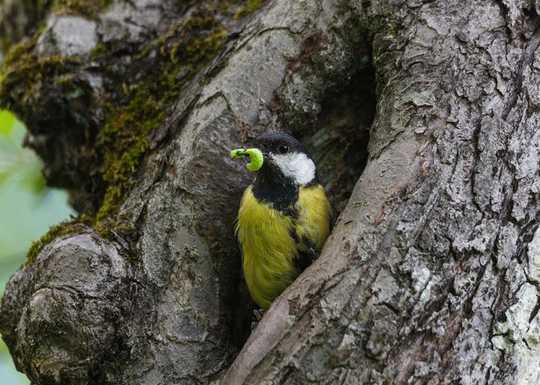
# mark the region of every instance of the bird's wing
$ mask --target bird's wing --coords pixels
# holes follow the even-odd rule
[[[318,253],[314,244],[312,241],[304,237],[299,237],[295,230],[293,230],[291,235],[295,241],[297,245],[297,255],[295,255],[294,262],[296,268],[300,273],[304,270],[318,257]]]
[[[314,248],[310,248],[304,251],[299,251],[299,252],[294,261],[295,262],[295,266],[297,270],[301,272],[307,268],[308,266],[312,264],[314,260],[318,257],[318,254]]]

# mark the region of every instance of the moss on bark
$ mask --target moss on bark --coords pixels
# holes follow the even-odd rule
[[[95,18],[99,12],[111,4],[113,0],[56,0],[53,7],[53,11],[57,13],[64,13],[80,15],[85,16],[91,18]]]
[[[0,106],[11,110],[23,118],[36,114],[36,109],[40,107],[42,101],[48,99],[42,93],[44,85],[57,85],[68,94],[73,90],[68,80],[72,68],[79,64],[79,60],[72,58],[68,59],[60,56],[51,56],[39,57],[32,53],[35,45],[35,39],[28,39],[16,45],[9,51],[4,63],[0,70]]]
[[[68,132],[71,137],[65,141],[76,149],[82,149],[83,169],[67,170],[72,174],[80,174],[78,179],[66,180],[66,174],[61,172],[52,184],[65,188],[87,190],[85,196],[92,196],[95,202],[84,205],[82,217],[72,222],[59,225],[33,246],[28,258],[31,263],[43,246],[56,236],[67,233],[76,224],[82,222],[92,225],[102,236],[111,237],[114,233],[127,234],[133,230],[132,225],[118,216],[120,206],[135,182],[135,176],[143,158],[150,146],[149,137],[152,131],[163,125],[169,109],[185,87],[222,49],[228,38],[228,31],[223,22],[223,18],[234,20],[252,13],[264,3],[260,0],[218,0],[198,5],[188,18],[181,19],[164,33],[136,48],[127,65],[105,74],[104,94],[97,97],[81,73],[87,70],[83,59],[36,55],[35,48],[39,33],[15,46],[10,50],[0,71],[0,106],[12,110],[28,125],[32,133]],[[44,3],[56,12],[76,13],[93,18],[112,1],[58,0]],[[118,60],[118,42],[107,44],[100,42],[90,55],[93,68],[112,68],[111,64]],[[49,168],[51,162],[46,156],[48,149],[38,150]],[[75,143],[71,143],[72,136],[81,136]],[[86,186],[83,178],[92,179]],[[129,84],[125,83],[126,78],[133,81]]]
[[[265,2],[265,0],[247,0],[243,6],[236,12],[235,17],[236,18],[238,19],[246,16],[251,14],[255,12],[261,8]]]
[[[67,221],[51,227],[48,232],[39,239],[33,242],[27,254],[26,264],[29,265],[33,264],[36,260],[39,254],[44,247],[58,237],[76,233],[80,231],[84,225],[84,218],[80,218],[79,220],[73,221]]]
[[[101,205],[96,215],[95,229],[106,236],[111,228],[126,230],[131,227],[119,221],[116,214],[126,194],[133,185],[134,177],[142,158],[149,146],[148,135],[164,123],[166,112],[187,82],[191,81],[197,72],[213,58],[222,48],[226,40],[227,32],[223,25],[207,12],[201,12],[174,27],[165,35],[150,43],[142,49],[135,61],[141,63],[139,70],[145,73],[144,80],[131,86],[121,87],[121,99],[127,100],[125,104],[119,106],[112,104],[107,105],[107,119],[98,136],[98,146],[103,155],[103,178],[107,186]],[[93,53],[98,61],[102,55],[107,56],[109,51],[101,47]],[[149,61],[148,56],[156,58]]]

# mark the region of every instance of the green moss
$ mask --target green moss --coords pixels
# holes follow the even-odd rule
[[[132,185],[132,180],[142,158],[149,146],[148,136],[152,130],[158,127],[164,120],[163,112],[160,104],[144,85],[137,85],[127,106],[119,108],[109,106],[108,119],[98,135],[98,146],[103,155],[103,179],[107,186],[106,191],[95,220],[95,226],[97,231],[105,235],[113,227],[118,227],[122,223],[116,222],[111,226],[110,220],[114,218],[125,195]]]
[[[75,59],[69,59],[59,56],[52,56],[38,57],[32,53],[35,43],[35,39],[27,39],[9,49],[3,64],[0,68],[0,107],[12,110],[24,121],[28,122],[27,117],[35,116],[42,112],[47,114],[49,106],[43,105],[43,101],[48,99],[42,93],[47,86],[55,86],[58,91],[66,93],[67,97],[76,96],[75,91],[80,92],[81,88],[76,86],[70,73],[72,68],[80,62]],[[39,110],[44,107],[44,111]]]
[[[25,59],[31,52],[35,45],[36,41],[35,39],[28,39],[28,38],[15,45],[10,48],[5,56],[4,61],[2,67],[4,69],[11,67],[19,61]]]
[[[82,15],[91,18],[95,18],[99,12],[111,4],[113,0],[56,0],[53,7],[53,10],[58,13],[66,13],[71,14]]]
[[[264,0],[247,0],[245,5],[240,9],[239,9],[235,15],[235,18],[238,19],[244,17],[253,13],[260,9],[263,5],[264,4]]]
[[[26,265],[30,265],[34,263],[37,257],[44,247],[58,237],[79,232],[83,226],[84,219],[82,217],[75,221],[68,222],[64,222],[57,225],[51,227],[48,232],[39,239],[33,242],[27,254]]]
[[[120,98],[128,101],[123,105],[110,104],[107,109],[107,119],[98,136],[98,146],[103,156],[103,178],[107,186],[102,202],[96,216],[94,226],[102,235],[107,235],[113,229],[131,230],[131,226],[125,224],[117,214],[126,194],[133,186],[133,180],[144,154],[149,150],[149,134],[164,123],[167,110],[177,99],[179,94],[187,82],[191,81],[197,72],[212,59],[222,48],[227,37],[227,30],[209,14],[202,13],[192,16],[189,20],[174,27],[163,36],[142,48],[139,57],[134,60],[142,63],[140,70],[145,72],[144,80],[131,86],[122,86]],[[110,51],[105,47],[101,47],[94,52],[95,60],[100,60],[101,54]],[[152,57],[152,53],[157,54],[156,62],[146,63],[148,57]]]
[[[108,50],[107,49],[106,44],[100,42],[94,47],[90,53],[90,57],[92,60],[97,59],[106,55]]]

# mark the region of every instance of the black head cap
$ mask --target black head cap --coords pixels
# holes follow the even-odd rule
[[[297,140],[292,136],[286,133],[282,132],[271,132],[269,133],[265,133],[259,136],[255,140],[255,144],[263,153],[282,154],[297,152],[298,153],[307,153],[305,147]]]

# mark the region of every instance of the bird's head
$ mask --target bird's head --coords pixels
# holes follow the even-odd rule
[[[249,171],[256,172],[266,172],[272,174],[280,174],[286,178],[290,179],[298,185],[305,185],[310,183],[316,179],[316,168],[315,164],[301,143],[289,134],[277,132],[263,134],[256,138],[254,148],[231,150],[231,156],[233,159],[244,158],[249,158],[249,163],[245,166]]]

